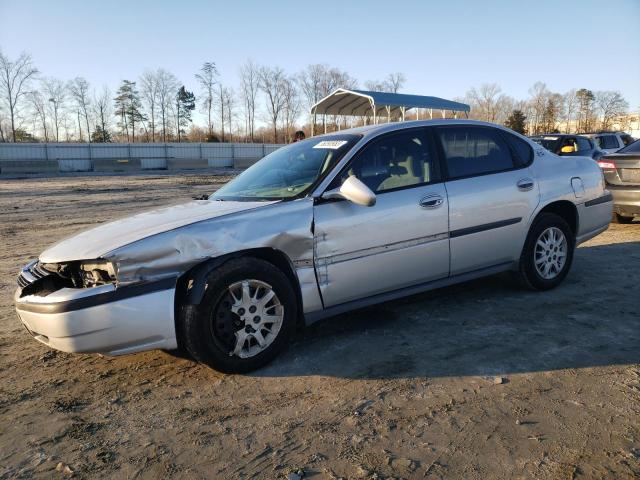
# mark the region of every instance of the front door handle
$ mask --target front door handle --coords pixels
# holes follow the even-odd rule
[[[529,191],[533,189],[534,185],[534,183],[532,179],[528,178],[523,178],[518,181],[517,184],[518,189],[522,191]]]
[[[431,194],[433,195],[428,195],[424,197],[420,200],[419,205],[423,208],[427,209],[431,209],[436,208],[442,205],[444,201],[443,197],[437,194]]]

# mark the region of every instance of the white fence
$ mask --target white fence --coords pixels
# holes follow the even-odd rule
[[[0,173],[41,173],[98,171],[111,172],[161,169],[176,170],[216,168],[224,167],[245,168],[284,145],[277,144],[213,143],[131,143],[127,144],[83,143],[0,143]]]

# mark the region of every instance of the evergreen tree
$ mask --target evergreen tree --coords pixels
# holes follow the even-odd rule
[[[179,143],[181,140],[181,135],[186,132],[181,128],[188,126],[191,121],[192,123],[192,112],[195,108],[195,97],[193,93],[186,90],[183,85],[178,91],[176,97],[177,134]]]
[[[512,112],[507,119],[505,123],[505,126],[511,129],[516,132],[524,135],[525,133],[526,117],[522,111],[517,109],[512,111]]]
[[[112,142],[111,133],[107,130],[103,129],[101,125],[96,125],[94,132],[92,132],[91,137],[91,142],[96,143],[108,143]]]
[[[127,140],[129,140],[129,133],[131,130],[131,141],[135,142],[135,129],[136,125],[146,120],[142,112],[142,106],[138,90],[136,88],[136,82],[132,82],[124,79],[118,90],[114,99],[115,105],[115,113],[120,119],[118,123],[121,129],[123,135],[126,131]]]

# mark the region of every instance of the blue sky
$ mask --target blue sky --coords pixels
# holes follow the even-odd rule
[[[573,87],[621,91],[634,111],[640,109],[640,0],[574,1],[375,1],[213,1],[64,1],[0,0],[0,48],[13,58],[22,51],[30,52],[41,73],[66,79],[82,75],[96,87],[107,83],[113,91],[121,79],[135,79],[147,68],[163,67],[173,72],[190,89],[198,91],[193,76],[204,60],[216,61],[224,83],[236,87],[239,67],[248,57],[261,64],[280,66],[292,74],[313,63],[326,63],[346,70],[361,81],[384,78],[388,72],[402,71],[407,79],[404,92],[450,98],[463,95],[470,87],[486,82],[497,82],[507,94],[523,99],[534,81],[544,81],[550,89],[561,93]]]

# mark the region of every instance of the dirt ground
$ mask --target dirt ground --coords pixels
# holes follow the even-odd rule
[[[63,478],[66,473],[55,470],[60,462],[81,478],[303,478],[538,478],[640,478],[640,223],[613,226],[606,232],[578,249],[571,274],[560,288],[546,293],[525,292],[501,275],[335,317],[302,331],[288,350],[269,366],[251,375],[227,376],[160,351],[116,358],[58,353],[33,340],[19,323],[12,305],[17,270],[53,242],[96,224],[159,205],[182,202],[214,190],[229,177],[192,175],[98,176],[0,180],[0,478]]]

